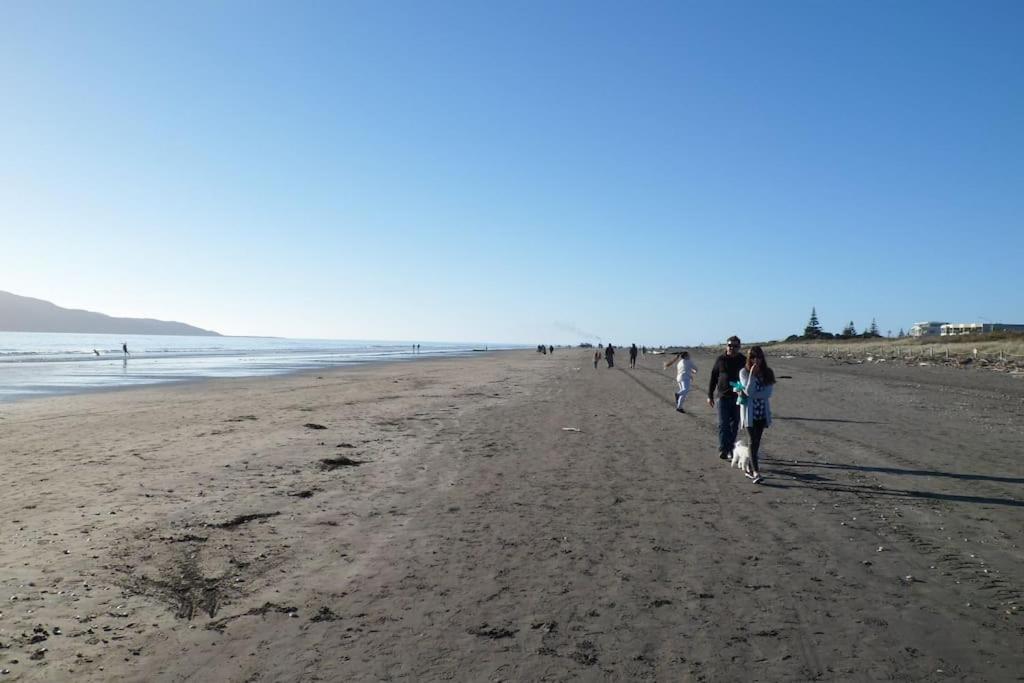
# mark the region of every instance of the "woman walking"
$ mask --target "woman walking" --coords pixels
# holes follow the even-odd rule
[[[764,480],[759,471],[758,453],[764,431],[771,423],[770,397],[772,396],[775,377],[774,373],[767,363],[762,348],[754,345],[749,351],[745,366],[740,372],[740,383],[742,387],[742,394],[747,397],[745,404],[741,405],[741,426],[746,427],[750,440],[750,467],[745,473],[756,485]]]
[[[676,354],[675,357],[666,362],[664,367],[667,369],[674,364],[676,365],[676,380],[678,384],[678,390],[675,394],[677,412],[684,413],[686,412],[683,406],[690,389],[691,381],[698,371],[697,367],[690,359],[689,351],[683,351]]]

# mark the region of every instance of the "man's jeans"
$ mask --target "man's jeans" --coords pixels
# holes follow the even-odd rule
[[[719,453],[731,455],[738,433],[740,421],[740,407],[736,402],[736,395],[727,395],[717,400],[717,407],[719,426]]]

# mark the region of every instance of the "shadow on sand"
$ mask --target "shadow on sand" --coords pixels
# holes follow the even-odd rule
[[[799,417],[785,416],[773,414],[773,420],[798,421],[820,422],[835,423],[866,424],[886,424],[881,422],[871,421],[865,421],[834,418],[819,418]]]
[[[1015,484],[1024,484],[1024,477],[1008,477],[974,474],[946,472],[935,470],[921,470],[890,467],[829,463],[814,461],[800,460],[795,462],[791,461],[778,461],[778,464],[788,467],[818,468],[823,469],[853,471],[912,476],[923,476],[946,477],[960,480],[977,481],[988,481]]]
[[[842,484],[816,473],[789,469],[789,467],[816,466],[811,463],[787,463],[765,459],[762,463],[769,466],[765,472],[768,476],[761,486],[779,489],[793,489],[808,488],[855,495],[859,497],[886,497],[908,499],[917,499],[1018,507],[1024,507],[1024,501],[1014,499],[985,496],[975,496],[890,488],[866,485]],[[833,469],[876,471],[886,471],[894,468],[865,468],[857,466],[834,466]],[[917,474],[929,473],[909,470],[904,473]],[[777,477],[789,478],[789,481],[780,481]],[[970,478],[988,479],[967,474]],[[902,470],[894,470],[897,474]]]

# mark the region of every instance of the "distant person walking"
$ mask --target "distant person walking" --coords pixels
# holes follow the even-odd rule
[[[599,350],[595,350],[593,358],[593,365],[595,369],[597,369],[599,361],[601,358],[601,351]]]
[[[676,404],[676,410],[681,413],[685,413],[684,404],[691,387],[692,380],[696,375],[698,371],[697,367],[690,359],[690,355],[688,351],[682,351],[666,362],[664,367],[668,368],[674,364],[676,367],[676,380],[678,384],[678,389],[675,394]]]
[[[754,346],[750,350],[745,366],[740,372],[739,379],[743,393],[747,398],[746,403],[741,408],[741,423],[747,430],[750,441],[750,467],[745,473],[756,485],[764,480],[759,471],[758,453],[764,431],[771,423],[770,397],[772,396],[775,377],[774,373],[768,365],[761,346]]]
[[[552,344],[550,347],[549,345],[549,353],[553,355],[554,348]]]
[[[123,342],[122,346],[123,352],[124,357],[127,358],[130,354],[126,342]]]
[[[709,406],[716,407],[716,398],[717,404],[719,447],[719,458],[726,460],[731,459],[740,424],[740,407],[737,402],[738,396],[732,384],[739,381],[739,374],[747,360],[739,351],[741,344],[740,339],[734,335],[727,340],[726,352],[717,358],[710,377],[707,401]]]
[[[610,342],[605,349],[605,358],[608,368],[614,367],[614,359],[615,349]]]
[[[638,353],[638,347],[633,343],[629,349],[630,367],[631,369],[635,369],[636,365],[636,361]]]

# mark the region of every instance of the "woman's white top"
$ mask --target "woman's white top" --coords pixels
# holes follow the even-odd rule
[[[680,359],[676,366],[676,381],[689,383],[692,378],[692,374],[697,371],[697,366],[688,358],[684,359]]]

